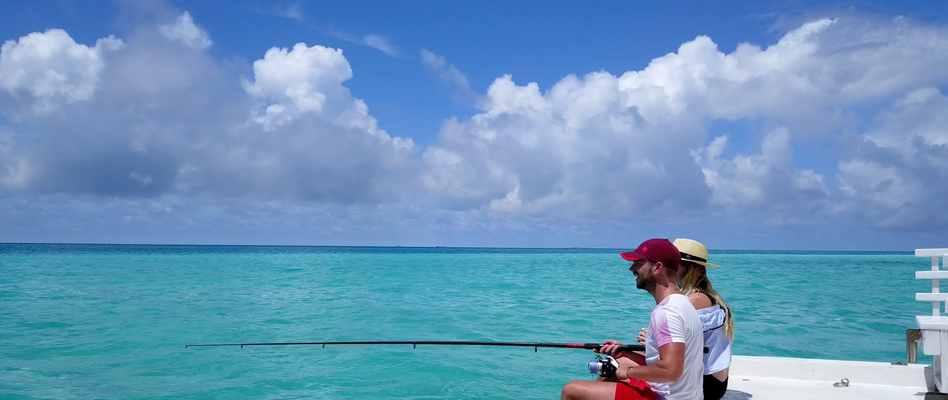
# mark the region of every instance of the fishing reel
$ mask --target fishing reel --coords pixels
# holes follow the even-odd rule
[[[588,363],[588,367],[591,374],[596,374],[601,377],[609,379],[614,379],[616,376],[616,372],[619,366],[618,361],[613,357],[606,355],[598,355],[595,360],[593,360]]]

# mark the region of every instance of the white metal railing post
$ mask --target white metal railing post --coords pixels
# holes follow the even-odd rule
[[[936,317],[940,315],[941,303],[943,302],[937,302],[933,301],[931,304],[932,308],[932,316]],[[937,273],[939,270],[939,258],[936,256],[931,256],[931,270]],[[936,278],[931,280],[932,291],[931,289],[932,293],[940,293],[940,280]],[[938,274],[932,274],[936,276]],[[948,305],[948,302],[944,303]]]
[[[942,255],[942,267],[948,268],[948,255]],[[934,256],[932,258],[932,263],[933,269],[938,268],[938,257]],[[938,280],[933,280],[933,293],[938,288],[939,282]],[[946,315],[948,313],[948,300],[943,302]],[[938,303],[933,303],[933,307],[936,307]]]
[[[929,271],[919,271],[915,273],[916,279],[927,279],[931,281],[931,293],[915,293],[916,301],[931,302],[931,316],[920,315],[916,317],[921,333],[921,340],[923,353],[932,356],[932,381],[929,389],[948,394],[948,293],[940,292],[940,280],[948,278],[948,247],[939,249],[916,249],[915,255],[919,257],[928,257],[931,261],[931,267]],[[944,307],[945,313],[941,314]]]

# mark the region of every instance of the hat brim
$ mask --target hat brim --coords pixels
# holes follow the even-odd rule
[[[646,259],[641,255],[641,254],[635,251],[626,251],[628,252],[624,252],[620,253],[620,257],[627,261],[633,262]]]
[[[693,260],[683,259],[681,260],[683,263],[686,262],[692,263],[703,266],[707,268],[716,269],[720,267],[720,265],[714,263],[708,262],[704,262]]]

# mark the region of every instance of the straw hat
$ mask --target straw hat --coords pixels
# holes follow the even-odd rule
[[[674,246],[678,249],[681,254],[682,261],[688,261],[710,268],[718,268],[719,265],[708,262],[709,254],[705,245],[695,240],[680,238],[673,241]]]

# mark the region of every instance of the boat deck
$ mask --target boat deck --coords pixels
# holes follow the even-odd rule
[[[948,399],[942,395],[928,394],[926,371],[929,367],[922,364],[896,365],[888,363],[772,357],[735,356],[733,359],[726,400],[781,400],[834,399],[839,400],[858,399],[862,400],[933,399]],[[848,386],[833,386],[844,378],[850,382]]]

